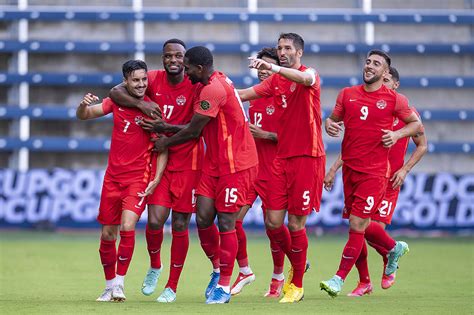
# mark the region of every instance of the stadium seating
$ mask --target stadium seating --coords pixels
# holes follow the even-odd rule
[[[456,161],[473,171],[474,147],[472,98],[474,86],[474,43],[472,29],[474,22],[473,1],[411,1],[409,6],[404,2],[376,0],[368,12],[350,0],[318,1],[318,9],[314,8],[313,1],[293,1],[296,9],[287,9],[284,1],[258,0],[259,9],[255,10],[247,6],[247,1],[166,0],[161,2],[143,0],[140,7],[130,7],[117,0],[105,1],[109,6],[97,6],[94,1],[53,1],[61,6],[50,6],[48,1],[32,0],[26,8],[5,5],[0,12],[0,84],[5,87],[0,93],[0,166],[14,165],[16,151],[21,148],[31,150],[29,167],[51,167],[51,163],[61,165],[53,153],[60,152],[72,155],[66,161],[76,157],[73,152],[95,152],[87,154],[103,162],[109,143],[110,122],[106,119],[93,123],[78,123],[74,121],[75,107],[85,92],[90,91],[105,98],[109,88],[122,80],[119,69],[124,60],[144,56],[152,68],[159,68],[162,41],[170,37],[178,37],[186,41],[189,46],[204,45],[216,53],[216,66],[230,75],[236,85],[242,87],[257,83],[255,75],[247,70],[246,58],[264,46],[272,46],[279,32],[294,31],[303,35],[306,41],[304,61],[309,65],[314,65],[321,75],[323,87],[322,104],[327,113],[332,106],[340,87],[361,83],[360,72],[362,56],[373,47],[389,51],[401,75],[401,89],[420,110],[430,139],[430,153],[459,155]],[[21,138],[18,131],[20,117],[29,117],[30,136]],[[29,102],[21,102],[18,87],[27,83],[29,94]],[[333,153],[339,151],[339,143],[325,137],[328,152]],[[20,37],[19,20],[29,23],[26,36]],[[28,59],[25,72],[18,64],[20,54],[27,54]],[[366,31],[369,24],[374,28],[373,38],[368,40]],[[257,40],[252,34],[251,24],[258,25]],[[444,169],[450,169],[448,158]],[[397,6],[405,9],[393,9]]]

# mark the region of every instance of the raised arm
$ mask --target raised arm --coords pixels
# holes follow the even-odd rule
[[[408,161],[396,172],[394,174],[390,180],[393,182],[391,186],[395,189],[399,187],[403,184],[405,179],[407,175],[410,171],[421,159],[426,153],[428,149],[426,136],[423,130],[420,130],[416,135],[412,137],[412,139],[416,146],[416,148],[411,155]]]
[[[238,94],[242,102],[253,100],[261,97],[258,95],[253,87],[249,87],[251,88],[241,89],[237,89]]]
[[[105,114],[103,110],[102,103],[93,105],[90,104],[96,103],[99,99],[98,97],[90,93],[87,93],[82,100],[77,108],[76,113],[76,117],[81,120],[87,120],[96,118],[104,116]]]
[[[134,97],[128,93],[123,83],[121,83],[112,88],[109,92],[109,97],[117,104],[121,106],[138,108],[146,115],[153,118],[161,117],[161,111],[158,105],[150,100],[150,102]]]
[[[273,72],[278,73],[284,77],[294,82],[306,85],[306,86],[310,86],[314,84],[316,80],[315,73],[313,70],[305,71],[300,71],[296,69],[281,67],[277,65],[269,63],[262,59],[250,57],[249,59],[250,61],[249,68],[252,68],[264,70],[270,70]]]
[[[182,129],[171,137],[167,137],[161,136],[155,143],[155,149],[159,152],[163,152],[166,148],[189,141],[190,140],[198,138],[206,124],[210,121],[211,117],[195,113],[188,126]]]

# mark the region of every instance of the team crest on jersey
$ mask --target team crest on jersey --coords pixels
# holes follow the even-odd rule
[[[138,125],[143,121],[143,117],[141,116],[136,116],[135,119],[134,118],[136,124]]]
[[[296,84],[297,83],[293,82],[290,87],[290,91],[293,92],[294,92],[296,88]]]
[[[181,95],[177,97],[176,100],[176,104],[180,106],[183,106],[186,102],[186,97],[182,95]]]
[[[273,115],[275,111],[275,107],[273,105],[269,105],[266,107],[266,111],[267,115]]]
[[[384,100],[378,100],[376,104],[377,108],[382,109],[384,109],[387,105],[386,101]]]
[[[200,107],[201,109],[206,111],[207,110],[210,108],[210,103],[208,101],[204,100],[203,99],[200,103]]]

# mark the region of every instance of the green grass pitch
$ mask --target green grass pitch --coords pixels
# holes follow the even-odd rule
[[[361,314],[365,313],[422,314],[474,314],[474,250],[472,238],[430,239],[407,239],[411,250],[401,261],[396,284],[390,290],[381,290],[380,285],[382,266],[381,259],[374,250],[369,249],[369,266],[375,291],[372,295],[359,298],[350,298],[345,295],[355,287],[358,277],[355,269],[351,272],[339,297],[333,300],[319,289],[319,282],[332,276],[337,268],[345,239],[341,237],[310,238],[308,257],[313,265],[304,278],[305,298],[301,303],[283,306],[276,301],[263,298],[271,275],[271,259],[267,239],[263,237],[249,237],[248,245],[249,259],[257,278],[253,284],[247,287],[227,305],[205,305],[203,293],[208,281],[211,267],[200,247],[194,232],[191,241],[190,249],[178,289],[177,301],[171,305],[154,302],[167,280],[169,259],[170,235],[166,235],[162,253],[164,269],[155,294],[149,297],[142,295],[140,290],[143,277],[148,267],[148,259],[143,232],[139,231],[134,256],[125,283],[126,303],[99,303],[94,301],[104,287],[103,275],[98,254],[98,233],[55,233],[9,232],[1,231],[0,243],[0,314],[157,314],[162,313],[185,314],[206,314],[214,312],[220,314],[281,314],[285,313],[304,314]]]

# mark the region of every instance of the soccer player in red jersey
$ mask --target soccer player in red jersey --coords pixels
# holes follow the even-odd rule
[[[304,47],[304,41],[298,34],[290,33],[282,33],[278,40],[277,51],[281,67],[267,62],[261,59],[251,59],[250,68],[270,70],[277,73],[254,87],[238,91],[242,100],[250,100],[262,97],[273,97],[275,103],[282,111],[277,129],[278,139],[276,158],[273,163],[271,176],[272,190],[269,196],[265,221],[268,235],[273,242],[279,245],[281,250],[288,256],[292,266],[283,290],[285,295],[279,302],[284,303],[293,303],[301,300],[304,294],[303,283],[303,277],[306,267],[306,261],[308,242],[305,227],[307,217],[313,209],[319,211],[321,199],[325,164],[325,155],[324,146],[322,141],[320,97],[320,79],[315,70],[307,67],[301,63]],[[284,219],[288,211],[288,229],[284,224]]]
[[[202,132],[206,146],[206,150],[201,179],[196,193],[197,197],[197,214],[196,218],[201,245],[207,256],[211,261],[214,269],[211,275],[211,280],[205,292],[207,304],[229,303],[230,297],[230,282],[238,245],[235,228],[235,224],[240,208],[246,204],[248,192],[257,175],[258,158],[254,141],[250,132],[249,125],[242,104],[232,83],[222,72],[214,71],[212,54],[206,47],[198,46],[190,49],[186,52],[184,60],[185,71],[192,83],[197,85],[196,97],[194,105],[195,112],[190,124],[174,135],[168,138],[160,138],[155,144],[155,148],[160,151],[173,146],[199,137]],[[219,233],[214,222],[217,213]]]
[[[320,283],[321,289],[326,291],[330,296],[335,297],[340,293],[344,280],[356,262],[364,248],[366,249],[364,237],[369,242],[383,248],[388,252],[388,263],[384,274],[389,275],[394,273],[398,265],[399,258],[408,251],[408,245],[403,242],[395,242],[379,224],[370,221],[374,217],[384,196],[390,170],[388,159],[390,148],[400,139],[410,136],[414,136],[422,126],[417,116],[409,106],[406,97],[386,87],[383,83],[383,78],[388,74],[391,61],[390,57],[384,52],[379,50],[373,50],[368,53],[363,71],[364,84],[346,88],[339,93],[334,110],[326,122],[325,128],[329,135],[335,137],[340,136],[342,122],[345,128],[342,149],[344,194],[345,204],[342,217],[349,218],[350,229],[348,241],[344,249],[338,271],[331,279]],[[394,117],[401,120],[407,125],[396,131],[392,131]]]
[[[112,135],[108,164],[104,179],[98,216],[98,220],[102,225],[102,232],[99,252],[106,279],[106,288],[97,301],[124,301],[124,279],[132,258],[135,242],[135,226],[146,205],[145,196],[152,192],[164,170],[167,154],[162,154],[158,163],[161,167],[156,173],[154,180],[150,181],[151,166],[151,152],[153,145],[150,139],[150,133],[145,131],[140,125],[145,116],[137,109],[120,107],[109,98],[105,98],[101,104],[91,105],[98,101],[98,97],[89,93],[83,99],[77,109],[76,116],[82,120],[93,119],[112,113],[114,125]],[[123,82],[125,90],[133,97],[143,100],[147,86],[147,65],[141,60],[131,60],[124,63],[122,70],[124,78]],[[117,252],[116,245],[116,239],[120,226],[120,241]]]
[[[148,221],[146,229],[147,248],[150,256],[150,267],[143,283],[142,290],[143,294],[150,295],[155,291],[157,282],[162,270],[161,263],[161,247],[163,239],[163,228],[172,208],[172,237],[169,279],[157,301],[167,303],[175,301],[179,277],[183,268],[189,247],[189,240],[188,227],[191,216],[195,211],[195,193],[201,174],[201,170],[204,153],[203,141],[199,137],[190,141],[169,148],[169,159],[162,179],[154,193],[148,200]],[[162,59],[164,70],[148,71],[148,86],[146,95],[158,105],[162,113],[162,119],[158,119],[153,122],[156,126],[155,131],[169,136],[180,129],[174,129],[173,125],[184,125],[190,122],[193,115],[193,99],[195,88],[184,72],[183,60],[186,49],[185,43],[178,39],[170,39],[163,44],[163,52]],[[117,94],[117,102],[138,106],[138,100],[129,97],[123,88],[115,88],[111,95]],[[143,127],[148,129],[152,126],[144,122]]]
[[[389,161],[391,170],[390,177],[390,181],[387,186],[384,197],[378,210],[372,220],[380,225],[384,228],[391,223],[392,218],[396,205],[400,189],[408,173],[421,159],[427,151],[427,140],[423,130],[420,130],[412,139],[416,147],[408,161],[404,165],[404,159],[410,138],[404,138],[399,140],[391,147],[389,155]],[[359,272],[359,284],[348,296],[360,296],[371,293],[372,289],[367,263],[367,250],[363,248],[359,257],[355,265]],[[391,287],[395,280],[395,272],[389,276],[385,275],[385,267],[387,263],[387,251],[381,247],[378,247],[374,244],[368,243],[374,246],[383,258],[384,264],[384,271],[381,284],[383,289],[387,289]],[[326,175],[324,183],[326,189],[330,191],[334,183],[335,175],[337,171],[343,164],[340,156],[332,165],[330,170]],[[399,87],[399,72],[393,67],[389,67],[389,74],[384,77],[384,85],[390,89],[395,90]],[[405,124],[397,118],[393,124],[393,131],[401,129]],[[413,111],[417,110],[413,107],[411,107]]]
[[[250,125],[250,129],[256,143],[259,162],[257,179],[253,185],[247,200],[247,205],[243,206],[239,213],[236,223],[236,229],[238,240],[238,245],[237,260],[239,267],[239,273],[237,278],[231,288],[231,295],[239,294],[244,286],[249,284],[255,280],[255,276],[252,271],[249,265],[247,253],[247,242],[245,232],[242,226],[245,215],[258,196],[262,201],[262,208],[264,216],[268,202],[268,194],[271,190],[270,182],[271,172],[271,167],[276,154],[277,144],[277,136],[276,132],[281,109],[274,104],[273,97],[267,97],[251,101],[249,107]],[[273,270],[273,274],[269,288],[265,295],[267,297],[279,297],[284,283],[283,267],[285,254],[278,245],[271,241],[270,246],[274,265]],[[264,48],[257,54],[257,58],[265,60],[267,62],[278,65],[278,56],[275,48]],[[257,71],[259,80],[263,81],[274,73],[270,71],[261,69]]]

